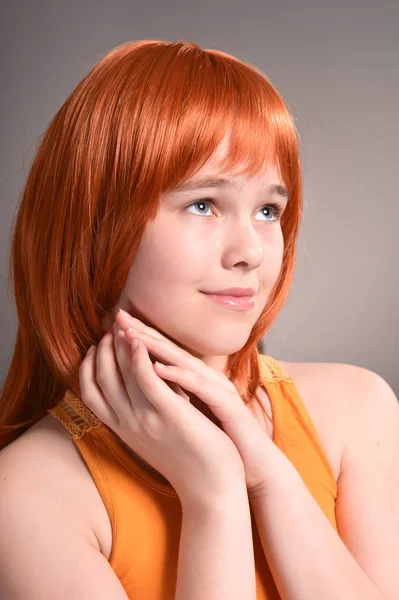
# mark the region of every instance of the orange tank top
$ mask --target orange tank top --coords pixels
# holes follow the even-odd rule
[[[131,600],[174,600],[182,517],[181,503],[173,487],[168,483],[160,481],[147,472],[122,445],[112,431],[93,414],[82,401],[68,390],[62,400],[49,412],[59,420],[71,434],[96,484],[109,516],[112,527],[112,549],[109,562]],[[287,377],[282,368],[272,357],[259,354],[259,360],[262,384],[270,399],[274,430],[273,441],[295,466],[310,491],[333,526],[337,530],[335,515],[335,502],[337,495],[337,488],[333,472],[314,426],[292,378]],[[264,555],[255,520],[251,510],[254,554],[255,559],[257,600],[276,600],[280,598]]]

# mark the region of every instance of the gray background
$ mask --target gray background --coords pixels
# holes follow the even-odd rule
[[[399,127],[399,2],[359,0],[257,2],[250,0],[201,2],[150,0],[143,2],[84,0],[23,2],[10,0],[2,8],[0,39],[1,81],[0,193],[1,227],[0,293],[1,313],[0,381],[4,380],[12,352],[16,331],[16,316],[12,296],[7,288],[6,267],[10,231],[23,184],[42,132],[68,95],[97,60],[114,47],[128,41],[142,39],[191,40],[206,48],[220,49],[252,63],[264,71],[291,107],[300,132],[304,183],[304,217],[299,237],[296,273],[289,299],[264,340],[263,350],[278,359],[305,362],[339,362],[362,366],[381,374],[399,396],[399,292],[398,273],[399,251],[398,153]]]

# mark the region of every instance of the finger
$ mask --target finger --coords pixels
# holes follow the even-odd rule
[[[191,402],[190,397],[181,387],[181,386],[176,383],[172,382],[165,382],[174,392],[190,403]]]
[[[182,407],[182,398],[171,389],[158,375],[154,370],[152,363],[145,345],[142,341],[138,341],[138,345],[132,356],[133,369],[137,383],[150,403],[154,407],[161,413],[165,414],[176,413]],[[126,384],[129,391],[129,381],[127,377]],[[190,403],[184,402],[183,405]]]
[[[178,364],[187,368],[194,370],[198,368],[200,373],[203,369],[208,369],[213,375],[214,380],[230,381],[226,375],[222,372],[206,365],[199,359],[180,347],[171,340],[163,335],[157,330],[146,325],[136,318],[121,309],[119,309],[115,318],[117,323],[131,339],[137,334],[141,334],[148,335],[157,340],[162,340],[175,347],[188,362],[183,365]],[[146,341],[146,337],[142,337],[143,341]],[[161,360],[166,360],[160,355]]]
[[[230,421],[232,418],[236,419],[248,411],[236,391],[222,389],[218,390],[217,384],[209,385],[209,380],[207,380],[197,373],[180,367],[164,365],[155,362],[153,368],[156,373],[162,378],[177,383],[186,390],[196,395],[199,399],[205,403],[214,414],[222,422]]]
[[[79,368],[80,397],[86,405],[103,423],[112,428],[119,426],[119,420],[114,410],[109,404],[97,383],[96,376],[96,358],[97,348],[93,345],[87,353]]]
[[[119,399],[120,403],[127,400],[127,393],[121,373],[119,368],[118,361],[114,345],[114,334],[111,332],[104,335],[98,345],[96,360],[97,376],[97,383],[111,406]],[[116,404],[113,409],[117,409]]]
[[[132,316],[128,313],[124,311],[119,310],[115,316],[115,320],[121,328],[125,331],[129,328],[136,329],[143,332],[158,338],[159,339],[168,339],[159,332],[159,331],[146,325],[136,318]]]
[[[223,374],[219,371],[208,366],[201,360],[195,357],[166,338],[160,339],[143,332],[137,332],[127,329],[124,334],[128,340],[137,339],[144,342],[150,354],[163,363],[181,367],[197,373],[207,379],[221,385],[227,390],[231,389],[232,385],[231,381]]]
[[[206,384],[198,374],[173,366],[159,366],[156,362],[153,368],[162,378],[177,382],[185,389],[197,396],[220,422],[221,427],[234,443],[242,456],[254,457],[254,449],[264,442],[264,433],[250,411],[245,406],[237,392],[228,394],[225,390],[218,392],[217,388]]]
[[[145,392],[140,386],[137,381],[136,372],[137,365],[139,364],[141,353],[137,358],[132,350],[132,341],[127,339],[123,330],[119,330],[114,333],[113,339],[115,355],[117,360],[119,373],[125,391],[126,399],[124,401],[125,407],[129,407],[130,410],[142,412],[152,410],[153,407],[146,396]]]

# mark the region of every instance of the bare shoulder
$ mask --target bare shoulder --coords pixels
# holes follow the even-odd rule
[[[384,396],[388,396],[392,398],[393,392],[388,383],[377,373],[366,368],[354,365],[341,363],[306,362],[290,362],[278,360],[288,377],[292,377],[297,385],[305,394],[304,400],[313,409],[313,404],[321,406],[323,411],[328,411],[329,407],[334,409],[338,408],[340,412],[346,408],[345,417],[349,418],[370,398],[375,397],[375,390]],[[373,389],[373,394],[364,394],[369,389]]]
[[[283,368],[287,376],[293,379],[318,433],[334,472],[337,482],[341,471],[345,454],[356,422],[361,404],[367,401],[365,392],[370,386],[384,388],[389,385],[377,373],[359,366],[341,363],[305,362],[289,362],[276,359]]]
[[[44,521],[47,510],[58,511],[60,519],[69,519],[91,546],[106,556],[110,551],[106,544],[112,537],[108,515],[91,475],[76,446],[65,428],[51,415],[47,415],[0,452],[0,467],[1,491],[12,495],[14,491],[32,499],[37,498],[36,513],[38,520],[43,516]]]
[[[376,373],[361,367],[349,364],[341,363],[315,362],[289,362],[277,359],[275,360],[282,366],[287,376],[293,378],[296,382],[310,390],[316,390],[320,391],[319,387],[321,383],[328,389],[323,389],[324,393],[328,393],[332,386],[337,391],[344,391],[348,389],[348,384],[353,385],[360,379],[364,377],[379,377]]]
[[[99,496],[91,493],[90,477],[74,454],[74,444],[51,419],[55,419],[50,415],[42,419],[0,452],[0,598],[57,598],[61,599],[78,598],[82,600],[111,598],[127,600],[127,596],[119,579],[101,550],[95,534],[97,515],[92,515],[88,509],[91,502],[94,513],[98,513]]]

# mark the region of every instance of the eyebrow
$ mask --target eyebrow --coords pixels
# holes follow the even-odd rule
[[[190,180],[182,184],[173,190],[175,192],[179,192],[190,191],[209,187],[220,188],[232,187],[239,190],[242,187],[236,182],[229,178],[210,178],[205,178],[194,180]],[[281,196],[288,200],[289,196],[287,188],[280,184],[269,184],[262,188],[262,193],[272,195],[276,194]]]

